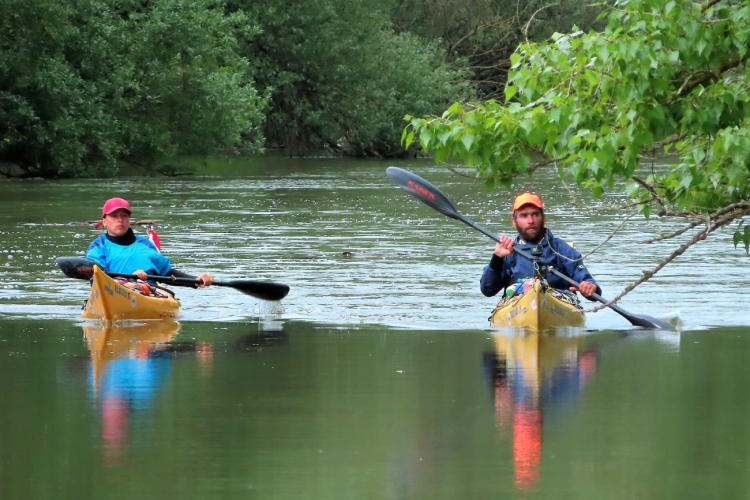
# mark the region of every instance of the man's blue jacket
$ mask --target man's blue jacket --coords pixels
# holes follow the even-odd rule
[[[540,267],[549,266],[566,275],[577,282],[586,281],[597,284],[583,263],[581,254],[564,241],[554,237],[551,231],[545,228],[545,236],[539,244],[523,243],[519,235],[515,241],[515,246],[519,249],[531,254],[533,247],[542,246],[542,256],[538,259]],[[495,295],[502,289],[521,280],[534,276],[534,267],[531,261],[515,253],[511,253],[508,257],[502,258],[493,255],[489,265],[485,267],[480,282],[480,289],[484,295],[490,297]],[[557,289],[566,290],[571,286],[567,282],[549,272],[547,279],[549,285]],[[601,288],[597,285],[597,294],[601,295]]]

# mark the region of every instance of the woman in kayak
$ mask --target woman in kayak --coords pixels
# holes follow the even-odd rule
[[[202,285],[196,285],[200,287],[210,286],[215,278],[211,274],[203,273],[196,277],[172,268],[170,259],[162,255],[157,248],[149,239],[139,235],[135,235],[130,226],[131,209],[129,203],[121,198],[111,198],[105,202],[102,211],[102,219],[95,227],[104,227],[106,232],[93,241],[89,246],[86,253],[86,257],[96,263],[99,267],[108,272],[129,274],[133,274],[145,282],[147,275],[169,276],[202,280]]]

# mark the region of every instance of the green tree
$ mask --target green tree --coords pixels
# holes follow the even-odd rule
[[[396,34],[390,28],[387,14],[370,0],[312,0],[280,3],[275,0],[232,0],[229,8],[242,11],[263,30],[244,45],[240,53],[251,61],[251,74],[261,92],[270,92],[271,98],[265,130],[269,145],[283,146],[292,154],[300,155],[323,149],[359,156],[386,156],[405,153],[398,143],[402,127],[401,117],[406,113],[435,113],[457,99],[471,98],[470,87],[461,81],[461,73],[446,61],[443,51],[437,46],[408,33]]]
[[[711,0],[705,2],[657,0],[619,0],[607,11],[608,26],[601,32],[555,34],[549,42],[522,44],[512,56],[513,65],[503,102],[491,101],[479,104],[455,104],[441,117],[423,118],[411,117],[403,138],[408,145],[417,133],[420,144],[440,161],[462,162],[474,167],[490,188],[508,184],[512,178],[546,167],[556,167],[560,176],[572,175],[577,182],[590,188],[596,197],[610,189],[623,189],[643,214],[682,217],[687,221],[684,229],[666,237],[678,236],[693,228],[702,229],[641,280],[714,231],[750,214],[750,94],[747,61],[750,38],[750,1]],[[660,153],[674,154],[674,163],[664,170],[646,170],[642,164]],[[735,234],[735,243],[750,248],[750,229],[744,225]]]
[[[522,2],[515,0],[390,0],[391,19],[397,32],[409,32],[441,43],[449,58],[467,59],[471,82],[477,87],[481,99],[500,98],[511,66],[509,58],[521,42],[542,40],[550,36],[556,31],[567,32],[575,25],[585,30],[594,26],[601,7],[593,6],[586,2],[567,0],[552,2],[545,0],[529,0]]]
[[[263,139],[260,131],[263,101],[246,78],[246,62],[237,56],[235,33],[244,20],[240,14],[226,16],[223,3],[210,0],[163,0],[159,2],[73,0],[62,2],[50,0],[0,0],[0,158],[19,164],[29,175],[57,176],[114,174],[121,159],[149,163],[158,158],[182,154],[206,154],[243,144],[253,147]]]

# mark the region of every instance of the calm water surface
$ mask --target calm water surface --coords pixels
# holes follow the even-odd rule
[[[750,362],[750,322],[744,252],[734,250],[729,230],[692,250],[621,302],[626,311],[681,319],[682,333],[640,332],[610,310],[588,315],[587,329],[542,336],[488,329],[487,317],[495,302],[480,295],[477,280],[492,251],[493,241],[409,198],[384,176],[386,163],[276,159],[274,165],[230,165],[216,174],[174,179],[154,178],[72,181],[0,181],[0,401],[0,498],[182,498],[398,499],[511,498],[750,498]],[[65,278],[53,263],[57,256],[80,255],[98,232],[91,227],[66,223],[96,219],[104,199],[116,194],[130,199],[136,218],[156,219],[164,250],[178,268],[189,272],[210,271],[222,278],[267,279],[291,285],[292,291],[282,304],[265,304],[226,288],[179,290],[184,310],[179,323],[146,323],[111,329],[81,322],[78,309],[88,284]],[[515,189],[532,188],[544,194],[550,227],[586,255],[620,224],[622,198],[596,200],[542,178]],[[674,248],[675,242],[643,246],[637,242],[677,227],[665,222],[627,226],[586,262],[610,298]],[[488,195],[483,186],[426,163],[399,164],[427,178],[449,195],[460,211],[496,233],[509,232],[508,191]]]

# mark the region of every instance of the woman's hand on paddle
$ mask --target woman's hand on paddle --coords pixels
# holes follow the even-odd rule
[[[500,236],[500,241],[496,244],[494,252],[495,255],[501,258],[503,258],[509,255],[513,252],[514,240],[511,239],[503,235],[504,236]]]
[[[137,276],[139,280],[144,281],[148,280],[147,279],[147,273],[144,271],[142,270],[138,270],[133,273],[133,274]]]
[[[204,283],[200,285],[196,285],[198,289],[199,288],[207,287],[209,286],[213,283],[214,279],[213,275],[206,273],[202,273],[196,278]]]
[[[597,285],[587,281],[583,281],[579,283],[579,288],[574,287],[570,287],[570,290],[574,292],[578,291],[587,298],[597,291]]]

